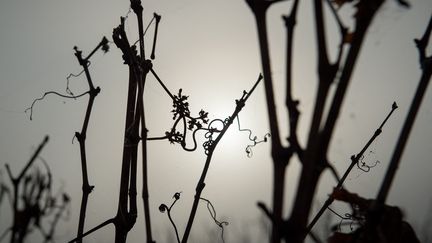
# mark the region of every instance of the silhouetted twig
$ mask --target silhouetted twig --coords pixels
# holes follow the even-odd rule
[[[98,230],[112,223],[113,224],[115,224],[115,220],[116,219],[112,218],[110,219],[109,219],[100,224],[84,233],[76,238],[75,238],[68,242],[68,243],[72,243],[80,241],[85,237]]]
[[[176,238],[178,243],[180,243],[180,240],[178,230],[175,223],[174,222],[171,216],[171,210],[174,205],[180,198],[180,192],[176,192],[173,197],[175,199],[169,207],[167,205],[163,204],[162,203],[159,207],[159,211],[162,213],[167,212],[167,215],[175,231]]]
[[[356,10],[355,19],[355,27],[351,38],[345,59],[342,65],[336,65],[329,63],[325,47],[326,45],[325,32],[323,24],[323,8],[321,0],[315,0],[315,17],[317,28],[318,56],[318,73],[320,79],[311,128],[309,132],[308,144],[303,159],[303,163],[294,204],[291,215],[288,220],[287,228],[284,237],[286,241],[297,243],[302,242],[307,231],[308,219],[316,189],[322,172],[326,166],[325,164],[328,150],[333,133],[353,71],[364,39],[367,31],[373,18],[384,1],[360,1],[354,5]],[[323,122],[323,111],[328,95],[328,90],[330,83],[334,81],[339,68],[341,66],[340,77],[338,77],[338,83],[325,120]],[[300,232],[294,234],[288,232]]]
[[[224,125],[217,137],[213,141],[211,135],[209,138],[207,146],[208,146],[208,151],[204,167],[197,185],[195,190],[196,190],[192,207],[186,227],[181,243],[187,243],[188,239],[192,226],[198,206],[199,200],[201,198],[201,194],[205,186],[205,181],[208,170],[210,166],[211,160],[216,147],[223,136],[232,123],[235,118],[243,108],[247,100],[253,92],[263,77],[262,77],[261,73],[254,85],[249,92],[244,91],[242,97],[236,101],[236,108],[226,121],[224,121]]]
[[[39,101],[43,100],[47,95],[53,94],[64,98],[75,99],[83,96],[89,93],[89,91],[88,91],[76,96],[70,95],[64,95],[55,91],[48,91],[50,92],[45,92],[43,96],[34,100],[31,105],[32,106],[28,108],[24,111],[27,112],[29,109],[30,111],[30,120],[32,120],[33,116],[33,109],[36,102]]]
[[[154,12],[154,17],[156,21],[154,36],[153,44],[152,49],[151,56],[150,56],[152,60],[155,59],[155,53],[157,38],[158,29],[159,23],[161,19],[161,16],[155,13]]]
[[[31,111],[30,115],[30,119],[32,119],[33,109],[35,103],[45,98],[46,95],[53,94],[65,98],[70,98],[77,99],[89,93],[89,98],[81,132],[76,132],[75,135],[79,143],[82,173],[82,188],[83,192],[82,196],[80,213],[77,237],[83,234],[86,212],[88,197],[94,186],[90,186],[89,183],[87,169],[87,162],[85,142],[87,130],[95,97],[100,93],[100,87],[95,88],[89,72],[90,58],[97,50],[102,49],[106,53],[109,49],[108,41],[106,37],[103,37],[99,44],[89,53],[87,57],[83,58],[82,53],[77,47],[74,47],[75,55],[83,69],[79,74],[69,74],[66,79],[67,79],[66,92],[71,95],[64,95],[54,91],[47,92],[40,98],[34,100],[30,108],[26,109]],[[86,76],[89,90],[79,95],[75,96],[69,87],[69,81],[70,77],[76,77],[81,75],[83,72]]]
[[[124,62],[129,66],[129,82],[126,111],[126,119],[124,133],[124,141],[121,168],[120,187],[117,213],[112,222],[114,223],[115,229],[115,243],[125,242],[128,233],[136,221],[136,187],[136,182],[130,182],[132,178],[136,178],[136,175],[131,175],[131,173],[136,173],[136,154],[139,138],[137,127],[139,126],[140,116],[136,113],[138,109],[137,101],[138,85],[141,81],[141,74],[139,69],[138,58],[135,47],[130,47],[124,28],[124,19],[121,17],[121,24],[113,30],[113,40],[117,47],[122,50]],[[131,191],[131,197],[130,202],[128,192],[130,189]],[[134,6],[131,0],[131,6],[135,13]],[[129,187],[130,183],[132,183],[131,189]],[[129,211],[128,203],[131,206]]]
[[[359,161],[362,157],[364,153],[372,143],[381,133],[384,125],[392,114],[398,107],[397,107],[396,103],[393,103],[391,111],[389,113],[384,120],[365,145],[357,155],[351,157],[351,161],[350,165],[347,169],[342,177],[339,181],[335,188],[340,189],[342,189],[343,184],[351,171],[356,164],[358,164]],[[306,229],[304,236],[305,237],[311,230],[327,208],[333,203],[334,199],[333,197],[329,197],[321,208],[316,215],[309,224]]]
[[[77,233],[77,237],[81,236],[84,230],[86,213],[88,198],[90,194],[94,187],[89,184],[88,174],[87,169],[87,165],[86,146],[85,146],[87,131],[88,126],[95,98],[100,93],[100,88],[98,87],[95,88],[88,69],[89,65],[89,59],[97,50],[101,48],[105,52],[107,52],[109,48],[107,39],[104,36],[101,41],[91,53],[85,58],[82,57],[82,51],[78,50],[78,48],[74,47],[76,57],[79,63],[82,67],[86,77],[89,89],[90,90],[86,92],[89,94],[89,98],[83,123],[82,127],[81,132],[75,132],[75,136],[79,143],[82,174],[82,196],[81,203],[79,220]],[[77,241],[80,243],[81,240]]]
[[[6,169],[12,183],[13,193],[11,197],[12,203],[12,226],[0,235],[0,242],[11,231],[10,243],[22,243],[30,232],[35,229],[39,230],[44,237],[45,242],[52,242],[57,224],[61,216],[66,210],[69,204],[69,196],[65,193],[62,194],[62,201],[52,195],[52,178],[51,171],[47,163],[41,158],[46,171],[44,172],[37,167],[31,173],[27,173],[34,163],[34,162],[48,141],[48,136],[46,136],[34,153],[31,158],[21,171],[17,177],[13,176],[8,164],[6,164]],[[54,215],[49,225],[49,231],[44,230],[43,220],[48,218],[52,215]],[[2,182],[1,188],[7,188]],[[7,193],[10,189],[1,189]]]
[[[429,39],[432,31],[432,14],[431,17],[424,33],[421,39],[415,39],[415,41],[419,54],[420,65],[422,70],[422,74],[405,121],[400,134],[387,170],[374,204],[372,204],[369,210],[368,219],[365,229],[369,234],[373,234],[376,230],[376,226],[379,225],[384,216],[385,203],[398,168],[406,145],[420,106],[432,75],[432,56],[427,56],[426,49],[429,43]]]
[[[141,139],[142,151],[143,187],[143,191],[142,195],[143,199],[147,242],[153,242],[151,229],[150,216],[148,197],[147,164],[147,130],[145,120],[143,97],[146,77],[152,68],[152,64],[150,60],[145,60],[145,53],[143,36],[154,19],[147,27],[146,31],[143,30],[142,15],[143,8],[140,0],[131,0],[131,7],[137,17],[138,22],[139,42],[139,56],[137,53],[135,46],[130,46],[124,28],[124,18],[121,19],[121,24],[113,32],[113,38],[114,42],[123,53],[125,64],[129,65],[129,85],[126,118],[125,134],[122,163],[118,212],[114,219],[114,223],[116,228],[116,242],[125,242],[127,234],[134,224],[137,216],[136,193],[137,146]],[[141,126],[141,134],[138,132]],[[126,192],[129,191],[129,196]]]

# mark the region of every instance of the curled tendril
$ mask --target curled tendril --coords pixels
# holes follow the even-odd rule
[[[175,231],[176,236],[177,240],[178,243],[180,243],[180,240],[177,228],[171,216],[171,210],[174,205],[180,198],[180,196],[181,192],[176,192],[173,196],[174,201],[172,203],[170,207],[169,207],[165,204],[162,203],[159,207],[159,211],[162,213],[168,212],[167,213],[168,217]]]
[[[371,165],[366,163],[365,161],[364,163],[364,155],[362,155],[357,163],[357,167],[364,172],[369,172],[371,169],[372,168],[378,165],[381,162],[378,160],[376,160],[374,164]]]
[[[229,224],[229,222],[223,221],[218,221],[216,217],[216,211],[210,200],[209,200],[205,198],[200,197],[200,199],[206,202],[206,205],[209,212],[216,225],[220,227],[221,229],[221,236],[222,242],[225,242],[224,237],[224,226],[230,225]]]
[[[335,215],[340,218],[340,220],[337,226],[337,230],[342,232],[341,228],[344,221],[348,221],[349,225],[351,231],[354,231],[354,224],[357,224],[362,225],[363,220],[364,222],[364,217],[356,215],[358,214],[356,213],[352,214],[348,213],[345,213],[342,217],[342,215],[338,213],[334,210],[332,208],[328,207],[329,210]]]
[[[79,95],[73,96],[64,95],[60,93],[53,91],[48,91],[50,92],[45,92],[43,96],[34,100],[33,101],[31,107],[28,108],[23,112],[27,113],[30,109],[30,120],[32,120],[33,113],[33,109],[36,102],[43,100],[47,95],[53,94],[57,96],[65,98],[74,99],[81,97],[91,92],[89,91],[85,92]]]
[[[271,135],[270,133],[265,134],[263,138],[260,140],[259,141],[257,136],[253,136],[252,138],[252,131],[249,129],[241,128],[239,116],[235,117],[237,118],[238,130],[241,132],[245,132],[249,133],[248,138],[248,139],[253,143],[246,146],[245,151],[247,155],[248,158],[250,158],[254,155],[253,154],[252,148],[256,146],[258,144],[263,142],[267,142]]]
[[[71,90],[69,86],[70,80],[72,77],[76,78],[82,75],[85,71],[84,69],[82,70],[77,74],[70,73],[66,78],[66,88],[65,90],[67,94],[71,96],[75,96],[73,92]],[[87,65],[87,69],[91,64],[91,63],[88,59],[86,63]]]
[[[206,132],[204,136],[206,140],[203,144],[206,154],[208,154],[214,140],[214,134],[220,133],[228,121],[228,119],[223,120],[221,119],[215,119],[209,122],[208,113],[202,109],[198,113],[196,117],[191,116],[191,113],[189,109],[188,97],[182,93],[182,89],[180,89],[177,95],[172,95],[173,103],[173,110],[171,110],[174,122],[171,129],[165,132],[165,136],[160,137],[146,138],[149,140],[160,140],[167,139],[172,144],[180,144],[184,150],[191,152],[196,150],[197,146],[196,133],[201,130]],[[192,131],[192,139],[193,145],[188,147],[186,143],[186,139],[188,131]]]
[[[214,143],[214,139],[213,137],[215,133],[220,133],[226,125],[228,120],[228,118],[224,120],[219,119],[215,119],[210,122],[208,126],[207,131],[204,136],[207,140],[207,141],[203,143],[203,147],[206,155],[208,155],[210,150],[211,150]],[[218,126],[217,128],[218,123],[223,127],[218,128]]]

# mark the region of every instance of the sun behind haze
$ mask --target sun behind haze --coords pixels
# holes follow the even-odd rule
[[[45,134],[50,134],[50,142],[41,154],[52,168],[54,184],[68,192],[72,199],[70,220],[59,225],[57,241],[62,242],[74,238],[77,229],[81,194],[81,172],[78,143],[71,143],[75,132],[81,129],[87,97],[76,100],[66,100],[50,95],[35,105],[32,122],[24,110],[47,90],[65,91],[67,74],[81,71],[73,52],[75,45],[87,55],[105,35],[111,41],[112,29],[120,24],[120,16],[128,16],[125,29],[130,40],[138,39],[136,17],[129,10],[129,1],[40,0],[36,1],[15,0],[0,2],[0,169],[4,172],[4,164],[9,163],[14,174],[18,174]],[[161,15],[154,68],[172,94],[176,94],[180,88],[188,96],[191,112],[196,115],[202,108],[209,113],[209,119],[225,119],[231,114],[243,92],[251,88],[261,71],[256,29],[252,13],[245,1],[211,0],[143,0],[145,23],[150,22],[154,11]],[[432,2],[428,0],[412,0],[412,9],[404,9],[389,0],[378,14],[369,32],[349,89],[331,146],[329,158],[340,173],[345,170],[351,154],[358,153],[396,101],[400,108],[388,123],[380,137],[372,146],[367,159],[381,162],[369,173],[353,172],[347,182],[347,187],[366,197],[374,197],[380,185],[420,76],[417,51],[412,40],[422,35],[432,10]],[[95,102],[87,136],[88,164],[90,183],[96,189],[90,194],[86,225],[88,229],[115,215],[117,206],[128,76],[128,68],[123,63],[120,51],[110,42],[110,51],[105,54],[98,52],[91,59],[90,71],[95,84],[102,90]],[[272,166],[269,143],[262,143],[253,148],[253,156],[248,159],[245,149],[249,142],[248,133],[239,131],[235,122],[216,150],[202,196],[212,201],[220,218],[231,223],[225,230],[227,242],[238,242],[249,234],[251,242],[262,242],[265,236],[263,228],[267,221],[256,205],[257,201],[271,202]],[[148,146],[150,205],[156,239],[162,243],[175,236],[166,215],[159,213],[158,206],[162,203],[170,203],[175,192],[183,192],[173,212],[178,228],[183,232],[195,191],[195,187],[204,163],[205,155],[201,146],[194,152],[187,152],[167,141],[150,141]],[[419,230],[431,214],[430,175],[432,171],[429,153],[432,149],[432,101],[429,87],[417,119],[389,198],[389,204],[401,206],[408,220]],[[294,47],[294,95],[300,102],[301,118],[299,126],[300,142],[304,145],[316,88],[316,62],[313,15],[310,1],[301,1]],[[270,44],[278,114],[282,138],[287,137],[287,114],[284,106],[285,30],[281,15],[288,13],[290,1],[274,5],[268,13]],[[162,136],[172,124],[172,101],[152,76],[146,83],[145,103],[149,136]],[[260,84],[240,114],[241,127],[250,129],[259,139],[269,132],[263,85]],[[191,235],[195,240],[210,236],[218,237],[219,231],[203,204]],[[285,215],[289,215],[298,177],[299,163],[294,159],[287,170]],[[141,205],[137,222],[129,237],[130,242],[140,242],[145,232]],[[323,202],[335,183],[330,174],[324,173],[317,198]],[[89,237],[88,242],[111,242],[115,230],[110,226]],[[10,225],[9,205],[3,203],[0,207],[0,233]],[[70,88],[77,94],[87,90],[85,76],[71,79]],[[151,26],[145,39],[146,51],[150,53],[153,31]],[[1,173],[0,179],[8,183],[7,173]],[[337,47],[329,44],[330,52],[334,54]],[[328,25],[334,24],[328,14]],[[332,26],[329,33],[337,33]]]

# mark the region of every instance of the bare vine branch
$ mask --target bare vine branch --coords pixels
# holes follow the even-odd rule
[[[223,129],[213,142],[211,139],[207,141],[208,151],[204,167],[199,180],[196,187],[195,191],[196,191],[192,207],[186,227],[183,237],[181,241],[183,243],[187,243],[188,239],[196,213],[198,206],[199,201],[202,192],[205,186],[205,181],[208,170],[210,166],[211,160],[216,147],[232,123],[235,118],[239,113],[245,105],[246,102],[257,86],[262,79],[262,75],[260,74],[257,80],[249,92],[244,91],[242,97],[236,101],[236,107],[233,113],[224,123]]]
[[[384,120],[365,145],[358,154],[351,157],[351,161],[350,165],[347,169],[342,177],[339,181],[335,188],[340,189],[342,189],[343,184],[354,166],[359,163],[360,158],[362,157],[364,153],[372,143],[381,133],[384,125],[396,109],[398,108],[395,102],[394,102],[391,110]],[[321,208],[316,215],[312,220],[307,227],[304,237],[311,231],[315,224],[319,219],[327,208],[333,203],[334,199],[333,197],[329,197]]]

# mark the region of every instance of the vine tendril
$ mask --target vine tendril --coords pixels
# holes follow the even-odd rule
[[[207,198],[200,197],[200,199],[206,202],[206,205],[209,212],[216,225],[220,227],[221,229],[221,238],[223,243],[225,243],[224,236],[224,226],[230,225],[229,224],[229,222],[223,221],[222,222],[217,220],[216,215],[216,211],[213,205],[210,200],[206,199]]]
[[[367,164],[364,160],[364,155],[362,155],[358,161],[357,164],[358,169],[362,170],[364,172],[368,172],[373,168],[379,164],[381,162],[378,160],[376,160],[374,164]],[[370,153],[373,153],[371,150]]]
[[[32,103],[31,107],[28,108],[24,111],[26,114],[29,109],[30,111],[30,120],[32,120],[33,110],[34,106],[37,101],[41,101],[42,100],[48,95],[53,94],[64,98],[68,98],[75,99],[83,96],[91,92],[89,91],[88,91],[76,96],[72,96],[64,95],[60,93],[53,91],[48,91],[50,92],[45,92],[43,96],[34,100]]]
[[[263,142],[267,142],[268,138],[272,137],[270,133],[266,133],[261,140],[257,140],[258,138],[257,136],[253,136],[252,138],[252,131],[249,129],[245,128],[241,128],[239,116],[238,114],[237,117],[238,130],[241,132],[246,132],[249,134],[248,137],[249,141],[253,142],[253,144],[250,144],[246,146],[245,151],[247,155],[248,158],[251,158],[253,155],[252,148],[256,146],[258,144]]]
[[[76,78],[82,75],[85,71],[84,69],[82,70],[77,74],[70,73],[66,78],[67,82],[66,83],[66,93],[72,96],[74,96],[74,94],[70,89],[69,87],[70,79],[71,78],[73,77]],[[88,59],[87,62],[87,68],[90,67],[91,63]]]

